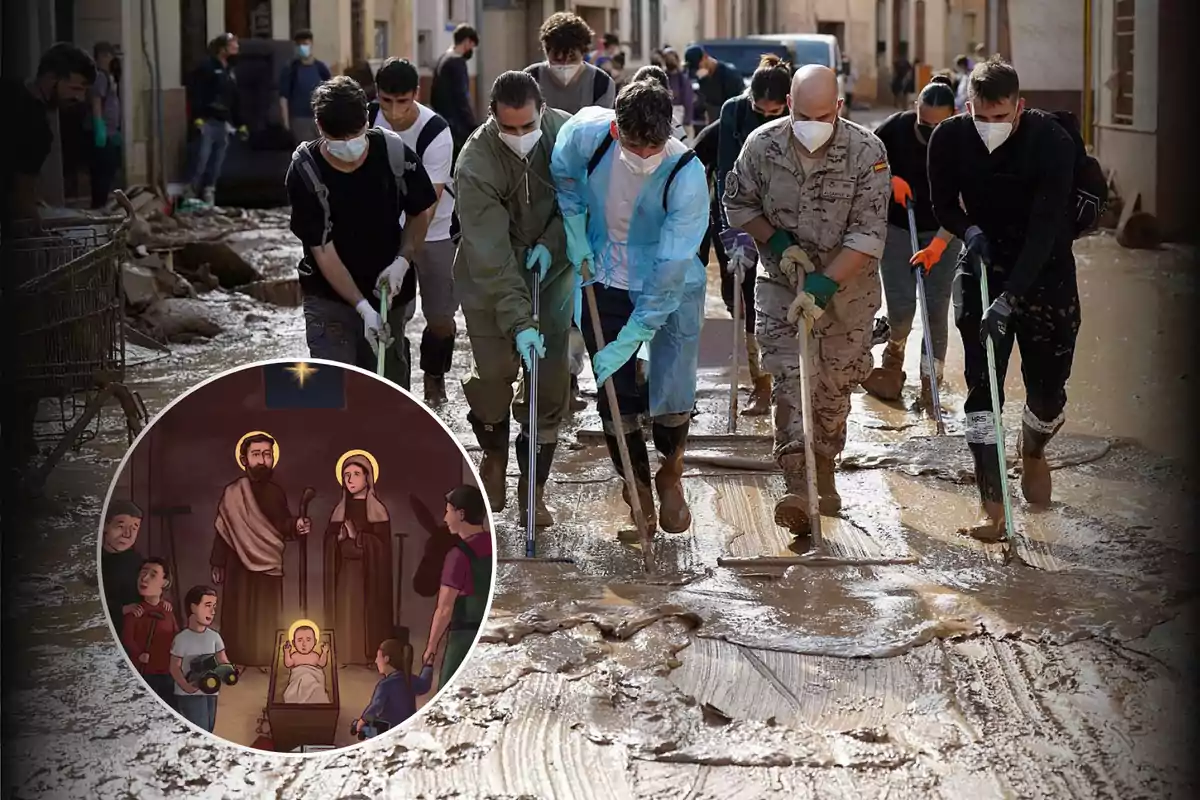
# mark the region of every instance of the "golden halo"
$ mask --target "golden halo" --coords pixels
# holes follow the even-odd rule
[[[235,448],[235,461],[244,472],[246,468],[241,459],[241,448],[243,443],[246,439],[256,435],[262,435],[271,437],[273,443],[273,458],[274,466],[278,466],[280,456],[278,442],[276,438],[265,432],[256,430],[246,433],[239,439]]]
[[[314,632],[316,643],[315,642],[314,652],[319,652],[322,646],[320,629],[315,622],[305,619],[300,619],[292,623],[289,628],[286,641],[294,643],[294,636],[297,629],[301,627],[310,627]]]
[[[373,480],[373,484],[378,482],[379,474],[379,466],[377,461],[373,455],[367,451],[358,449],[348,451],[341,456],[336,463],[335,471],[337,480],[340,486],[343,482],[343,468],[346,460],[352,456],[359,455],[364,456],[369,462],[372,468]]]

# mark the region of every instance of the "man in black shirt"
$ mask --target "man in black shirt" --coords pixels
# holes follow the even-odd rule
[[[1049,504],[1052,484],[1043,449],[1064,422],[1066,392],[1081,315],[1072,247],[1075,144],[1064,127],[1046,113],[1025,109],[1015,68],[996,57],[974,67],[968,85],[968,114],[947,119],[929,136],[928,169],[934,212],[941,227],[965,241],[954,290],[956,323],[963,339],[968,396],[965,405],[968,443],[972,451],[985,519],[965,532],[983,540],[999,540],[1006,530],[984,340],[990,336],[995,346],[1000,398],[1014,336],[1020,348],[1026,399],[1020,442],[1023,494],[1030,503]],[[981,305],[977,268],[987,269],[990,294],[986,311]]]
[[[238,39],[232,34],[225,32],[209,43],[210,56],[194,73],[191,99],[193,123],[200,132],[200,149],[188,189],[190,198],[200,195],[206,204],[213,205],[215,198],[215,186],[219,180],[227,151],[230,134],[236,127],[243,140],[248,136],[248,130],[241,123],[237,84],[231,59],[237,56],[239,49]]]
[[[410,369],[407,341],[403,334],[405,307],[415,296],[415,279],[409,264],[419,256],[438,197],[418,157],[394,132],[368,128],[368,102],[359,83],[341,75],[317,87],[313,94],[314,115],[321,138],[298,146],[285,181],[291,206],[291,229],[304,245],[305,255],[300,267],[308,342],[311,355],[374,370],[379,346],[388,347],[384,376],[407,389]],[[389,319],[385,322],[367,297],[376,297],[385,290],[389,298]],[[324,204],[314,186],[318,181],[327,191]],[[401,228],[400,214],[406,214],[407,224]],[[392,346],[393,324],[397,346]]]
[[[445,52],[438,60],[434,68],[430,91],[430,107],[449,123],[454,141],[454,156],[456,160],[464,143],[477,126],[470,94],[470,82],[467,64],[479,42],[479,36],[473,27],[462,23],[453,32],[453,47]]]
[[[732,64],[718,61],[710,55],[699,45],[691,45],[685,50],[684,60],[690,74],[694,74],[698,80],[699,92],[704,104],[706,113],[706,122],[710,124],[719,120],[723,104],[728,100],[744,93],[745,85],[742,75]]]

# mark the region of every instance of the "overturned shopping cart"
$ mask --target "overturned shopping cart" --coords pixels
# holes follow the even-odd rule
[[[148,415],[139,396],[124,385],[125,348],[120,266],[134,209],[119,191],[116,198],[125,212],[122,216],[45,219],[41,235],[10,242],[13,274],[10,279],[12,327],[16,340],[10,343],[13,379],[8,388],[20,414],[13,420],[22,440],[22,479],[27,488],[36,492],[67,451],[94,438],[99,428],[99,412],[114,397],[121,407],[129,444],[141,430]]]

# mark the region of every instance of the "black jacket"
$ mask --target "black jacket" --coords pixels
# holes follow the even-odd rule
[[[198,67],[193,76],[192,82],[191,113],[192,119],[200,119],[217,121],[240,125],[239,92],[232,66],[224,64],[215,57],[210,57]]]

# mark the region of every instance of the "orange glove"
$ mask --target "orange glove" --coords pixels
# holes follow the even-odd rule
[[[934,265],[939,262],[943,254],[947,247],[947,242],[940,238],[935,236],[927,247],[918,251],[910,261],[910,265],[922,267],[924,274],[928,274]]]
[[[906,206],[913,196],[912,190],[907,181],[900,177],[893,175],[891,181],[893,196],[896,203],[902,207]]]

